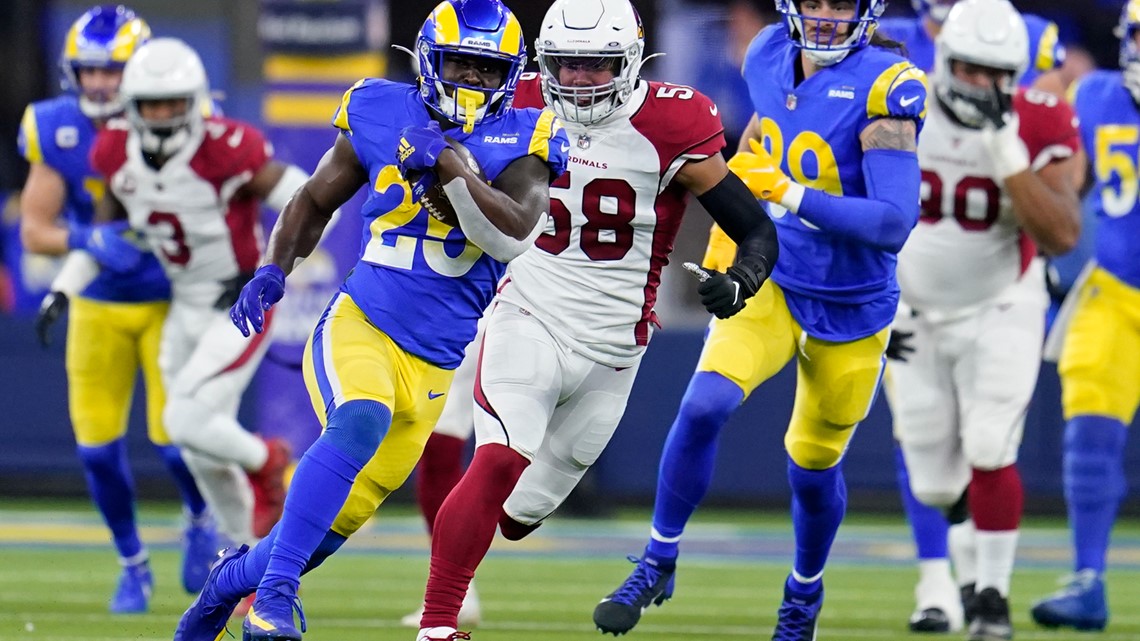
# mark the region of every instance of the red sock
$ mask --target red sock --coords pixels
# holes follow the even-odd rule
[[[1008,531],[1018,529],[1023,509],[1023,490],[1021,477],[1015,464],[994,470],[986,470],[974,469],[968,493],[969,508],[977,530],[988,531]]]
[[[433,531],[434,522],[441,506],[449,493],[463,475],[462,456],[466,441],[453,436],[434,433],[428,439],[418,467],[416,481],[416,495],[421,512],[425,518],[429,536]]]
[[[457,628],[457,619],[464,595],[477,567],[486,554],[493,540],[502,506],[530,461],[504,445],[488,444],[477,448],[473,459],[466,472],[444,502],[437,515],[432,542],[432,554],[430,572],[425,593],[425,608],[420,628],[443,627]]]

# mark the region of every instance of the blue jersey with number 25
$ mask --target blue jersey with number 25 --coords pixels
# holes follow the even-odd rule
[[[461,230],[438,221],[411,200],[410,186],[401,177],[395,156],[402,128],[412,125],[425,126],[432,120],[415,86],[378,79],[364,79],[347,91],[332,123],[348,138],[369,177],[368,196],[361,210],[364,226],[360,259],[342,286],[372,322],[405,350],[443,368],[455,368],[461,363],[465,347],[474,339],[477,322],[493,296],[505,266],[468,241]],[[488,180],[493,181],[511,162],[531,154],[546,162],[554,179],[565,170],[570,145],[561,124],[550,110],[512,109],[496,120],[475,125],[470,135],[457,128],[444,132],[473,152]]]
[[[742,71],[759,121],[763,143],[786,174],[799,184],[841,197],[867,197],[860,134],[869,123],[881,118],[912,119],[921,130],[927,97],[925,75],[902,57],[871,46],[854,51],[834,66],[824,67],[797,85],[795,69],[801,51],[789,40],[785,25],[766,27],[749,46]],[[768,207],[777,226],[781,253],[771,277],[784,291],[790,313],[809,335],[831,341],[850,341],[873,334],[890,324],[897,306],[899,290],[895,276],[896,255],[858,241],[826,232],[775,204]]]

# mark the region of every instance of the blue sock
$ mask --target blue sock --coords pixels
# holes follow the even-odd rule
[[[177,487],[183,503],[193,518],[201,517],[205,512],[207,508],[205,501],[200,492],[192,475],[182,458],[179,448],[173,445],[160,445],[154,444],[155,448],[164,462]]]
[[[135,522],[133,478],[131,474],[127,457],[125,440],[121,438],[105,445],[92,447],[78,446],[77,451],[82,464],[91,497],[111,532],[115,546],[121,559],[136,558],[143,550]]]
[[[220,596],[234,598],[245,597],[256,589],[269,564],[271,553],[279,532],[280,522],[243,557],[237,562],[227,566],[220,572],[215,585]],[[338,550],[348,539],[330,529],[312,554],[302,574],[309,572]]]
[[[347,497],[356,475],[374,454],[391,424],[391,411],[381,403],[369,400],[353,400],[333,409],[329,416],[327,428],[302,458],[296,469],[286,500],[283,514],[265,573],[259,585],[266,587],[283,583],[295,590],[299,583],[299,577],[330,528]]]
[[[845,512],[847,495],[840,464],[824,470],[809,470],[801,467],[788,457],[788,477],[792,491],[792,519],[796,545],[796,551],[793,568],[798,577],[795,582],[803,586],[806,593],[816,593],[820,584],[816,578],[822,573],[833,542]]]
[[[1106,558],[1110,535],[1119,504],[1126,491],[1126,482],[1123,469],[1123,453],[1126,437],[1126,426],[1120,421],[1111,417],[1086,415],[1073,417],[1066,425],[1064,437],[1063,478],[1069,519],[1075,550],[1075,570],[1092,569],[1102,574],[1106,567]]]
[[[895,452],[897,480],[905,514],[910,524],[917,551],[917,560],[948,559],[948,536],[949,524],[944,514],[938,509],[919,502],[912,493],[909,482],[909,477],[901,447],[896,441]]]
[[[668,434],[660,463],[653,518],[653,528],[658,535],[673,541],[661,541],[651,537],[646,553],[659,561],[674,561],[678,555],[679,538],[687,522],[707,491],[713,475],[719,432],[732,413],[743,401],[744,395],[740,387],[719,374],[708,372],[696,372],[692,378],[683,399],[677,416]]]

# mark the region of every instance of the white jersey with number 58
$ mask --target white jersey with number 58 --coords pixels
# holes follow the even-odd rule
[[[667,264],[689,195],[673,178],[686,160],[707,158],[724,148],[723,128],[715,105],[705,96],[686,86],[642,81],[630,101],[608,120],[588,128],[569,122],[564,123],[571,147],[567,172],[552,184],[548,227],[532,249],[511,262],[498,296],[535,315],[556,334],[595,361],[613,367],[626,367],[636,363],[650,338],[656,319],[654,308],[662,268]],[[514,103],[516,107],[544,107],[538,78],[530,74],[519,84]]]
[[[897,275],[903,302],[917,310],[952,310],[986,303],[1023,277],[1036,254],[1036,248],[1014,218],[1011,200],[1001,185],[980,130],[966,128],[952,121],[937,103],[929,110],[918,148],[922,177],[922,215],[899,256]],[[1039,170],[1055,160],[1071,157],[1080,147],[1075,118],[1070,106],[1054,96],[1034,90],[1023,90],[1014,97],[1014,109],[1020,120],[1019,135],[1028,148],[1032,169]]]

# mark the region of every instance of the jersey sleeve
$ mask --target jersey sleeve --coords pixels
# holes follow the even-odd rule
[[[868,121],[884,118],[908,119],[916,122],[921,129],[926,113],[926,103],[928,96],[926,75],[910,62],[902,61],[894,64],[879,73],[873,81],[867,94],[866,115]]]
[[[1072,157],[1080,148],[1080,140],[1077,117],[1069,104],[1053,95],[1045,92],[1030,89],[1021,91],[1014,98],[1014,108],[1020,120],[1019,134],[1028,149],[1033,170],[1038,170],[1054,161]]]
[[[566,171],[570,149],[569,140],[562,124],[553,111],[547,108],[539,112],[529,139],[527,154],[537,156],[545,162],[550,170],[553,178],[559,176]]]
[[[516,87],[514,98],[513,107],[518,108],[528,108],[543,109],[545,104],[541,88],[541,81],[538,74],[534,72],[526,72],[522,77]]]
[[[35,104],[29,104],[24,111],[19,130],[17,143],[20,153],[29,163],[36,164],[44,162],[44,153],[40,135],[40,125]]]
[[[693,159],[704,159],[720,152],[726,144],[723,127],[716,104],[705,95],[687,86],[652,82],[648,88],[649,95],[641,108],[631,119],[631,123],[638,132],[653,144],[659,157],[661,175],[666,178],[662,184],[667,184],[675,173],[685,161]]]
[[[256,174],[273,156],[273,149],[260,130],[248,123],[229,121],[229,127],[226,144],[231,151],[232,162],[230,174],[237,175],[245,173]]]

